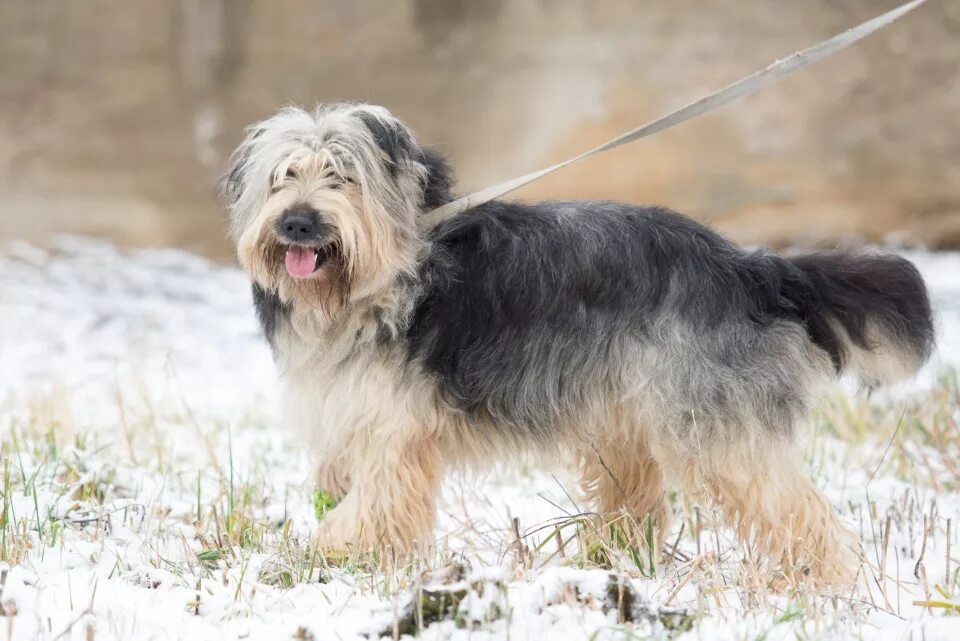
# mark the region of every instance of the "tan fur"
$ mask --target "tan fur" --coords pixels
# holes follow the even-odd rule
[[[338,548],[350,545],[364,547],[387,543],[401,551],[432,543],[436,496],[441,476],[441,460],[436,434],[439,416],[426,400],[431,394],[426,385],[411,385],[402,381],[400,355],[380,354],[372,351],[358,354],[350,347],[339,353],[335,344],[312,345],[295,336],[285,336],[284,351],[301,353],[285,361],[282,375],[292,422],[304,429],[317,458],[317,477],[325,491],[343,495],[340,504],[324,518],[318,536],[324,546]],[[356,317],[337,320],[339,335],[352,336],[374,329]]]
[[[581,485],[588,499],[602,517],[609,522],[614,521],[632,544],[643,547],[652,542],[655,554],[659,552],[672,520],[672,513],[666,501],[664,477],[659,464],[652,456],[647,447],[637,443],[610,444],[602,449],[594,446],[580,449],[578,455]],[[654,533],[654,541],[647,541],[645,535],[648,518]]]
[[[681,446],[683,442],[629,420],[630,415],[621,405],[611,418],[586,437],[591,441],[576,448],[583,489],[601,514],[622,526],[634,544],[644,545],[646,518],[653,522],[656,546],[662,546],[672,515],[664,496],[668,487],[678,487],[719,507],[727,525],[743,540],[768,557],[781,562],[781,570],[793,581],[812,580],[822,585],[849,586],[861,551],[857,537],[840,522],[828,501],[803,472],[795,446],[790,439],[760,434],[737,443],[698,442],[691,448]]]
[[[712,502],[720,508],[727,525],[734,529],[740,539],[771,559],[780,561],[782,573],[794,580],[812,580],[822,586],[848,587],[861,552],[858,538],[840,522],[829,502],[803,471],[795,444],[789,439],[769,435],[752,446],[743,443],[713,444],[698,451],[695,457],[666,446],[661,453],[663,464],[677,475],[678,483],[688,492]]]

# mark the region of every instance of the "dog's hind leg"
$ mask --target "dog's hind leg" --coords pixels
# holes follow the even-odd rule
[[[755,547],[773,561],[779,561],[785,578],[795,584],[811,579],[817,584],[846,588],[854,581],[860,555],[859,541],[855,534],[842,525],[828,500],[805,473],[789,438],[769,437],[767,443],[742,444],[713,447],[709,452],[700,452],[687,463],[684,480],[688,490],[707,497],[719,507],[728,525],[734,529],[741,540]]]
[[[647,547],[652,544],[654,550],[659,551],[670,524],[672,514],[665,499],[664,480],[660,466],[645,444],[622,442],[599,445],[592,443],[582,446],[577,455],[581,486],[588,498],[607,522],[611,523],[627,536],[629,542]],[[652,526],[653,540],[648,540],[648,522]]]

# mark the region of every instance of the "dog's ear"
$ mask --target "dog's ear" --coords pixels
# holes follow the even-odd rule
[[[245,138],[231,156],[229,169],[220,181],[219,188],[220,197],[225,206],[230,207],[237,203],[242,195],[247,172],[249,168],[250,160],[255,149],[259,137],[264,133],[265,129],[259,126],[249,129]]]
[[[412,136],[403,123],[396,119],[369,111],[360,110],[358,116],[371,133],[374,140],[390,161],[390,174],[395,177],[399,167],[404,160],[410,158],[414,151],[415,144]]]
[[[444,157],[436,151],[419,146],[406,126],[398,119],[367,111],[359,111],[358,116],[371,133],[375,142],[391,162],[390,171],[392,176],[396,177],[398,171],[404,162],[420,163],[426,170],[421,180],[423,195],[423,211],[426,212],[453,199],[451,189],[453,180],[450,168]]]
[[[452,172],[447,161],[440,153],[428,148],[421,148],[421,157],[420,161],[425,167],[427,171],[422,180],[423,188],[423,213],[428,212],[453,200],[452,190],[453,180]]]

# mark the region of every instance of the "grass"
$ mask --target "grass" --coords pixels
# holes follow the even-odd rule
[[[829,631],[861,635],[875,612],[899,620],[960,615],[960,563],[957,558],[958,505],[948,500],[960,487],[960,390],[956,375],[945,375],[931,392],[919,398],[870,402],[837,396],[822,406],[808,450],[811,469],[849,522],[856,524],[867,551],[856,592],[822,596],[799,584],[772,590],[765,562],[720,527],[713,509],[673,494],[676,524],[662,549],[655,549],[651,520],[605,522],[588,513],[559,514],[553,519],[523,525],[519,518],[505,519],[491,533],[474,524],[452,538],[494,540],[489,549],[464,552],[460,543],[441,543],[433,555],[398,559],[361,553],[332,559],[310,545],[310,530],[336,502],[329,494],[311,487],[294,443],[284,442],[252,421],[245,427],[202,423],[189,412],[132,409],[119,398],[118,424],[77,427],[41,411],[6,419],[0,442],[0,564],[6,569],[28,565],[56,572],[62,553],[80,545],[96,558],[92,567],[104,568],[98,589],[117,584],[128,590],[183,590],[182,611],[193,618],[228,612],[240,617],[262,617],[261,595],[296,599],[303,589],[328,601],[332,617],[359,597],[393,609],[386,635],[416,634],[430,624],[458,629],[506,630],[535,595],[543,612],[581,612],[586,638],[626,638],[647,627],[665,638],[722,625],[738,630],[739,638],[765,640],[788,630],[799,638],[814,638]],[[476,495],[461,496],[463,522],[470,523],[479,505],[495,499],[491,486],[474,484]],[[23,611],[24,603],[4,603],[0,593],[0,607]],[[297,625],[306,639],[322,630]],[[74,604],[75,614],[96,610],[90,605]],[[110,542],[116,536],[127,537],[125,547]],[[570,485],[562,492],[571,498],[577,490]],[[591,587],[592,576],[608,577]],[[443,509],[457,512],[456,501]]]

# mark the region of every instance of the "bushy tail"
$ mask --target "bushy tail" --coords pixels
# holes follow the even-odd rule
[[[918,271],[912,263],[896,255],[862,254],[836,252],[808,254],[785,259],[789,265],[782,292],[783,300],[803,321],[812,340],[829,354],[838,372],[851,372],[869,387],[890,383],[912,375],[927,360],[934,346],[934,330],[930,303],[926,287]]]

